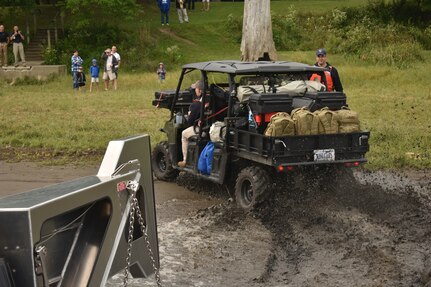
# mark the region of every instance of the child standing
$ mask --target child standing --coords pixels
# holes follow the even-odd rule
[[[163,63],[161,62],[160,61],[159,66],[157,70],[158,78],[161,84],[165,79],[166,75],[166,71]]]
[[[90,84],[90,93],[92,92],[93,84],[94,82],[96,87],[97,92],[99,88],[99,75],[100,69],[98,65],[97,66],[97,61],[96,59],[92,59],[92,66],[90,66],[91,83]]]
[[[86,77],[83,71],[83,68],[81,67],[79,67],[78,70],[76,77],[77,77],[77,82],[79,87],[79,91],[81,91],[81,87],[83,92],[84,91],[84,87],[86,84]]]

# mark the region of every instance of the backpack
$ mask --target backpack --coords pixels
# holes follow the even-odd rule
[[[360,123],[358,113],[351,110],[347,107],[343,106],[340,110],[337,111],[338,116],[339,132],[342,133],[347,133],[356,132],[360,131]]]
[[[264,133],[265,136],[275,137],[284,136],[295,135],[295,126],[294,122],[288,113],[284,112],[279,112],[271,116],[270,121],[270,122]]]
[[[198,162],[198,171],[205,175],[210,175],[212,170],[212,164],[214,148],[214,143],[210,141],[209,141],[202,151],[199,157]]]
[[[305,135],[318,134],[318,117],[307,109],[308,108],[297,108],[292,111],[291,116],[294,122],[296,134],[299,135]]]
[[[318,119],[318,132],[321,134],[331,134],[338,133],[339,127],[338,118],[338,114],[335,112],[326,107],[323,108],[314,112]]]

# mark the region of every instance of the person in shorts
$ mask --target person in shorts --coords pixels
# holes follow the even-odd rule
[[[90,83],[90,93],[92,92],[93,88],[93,83],[95,83],[95,85],[98,92],[99,86],[99,77],[100,69],[97,63],[97,61],[96,59],[92,59],[92,64],[90,67],[91,82]]]
[[[111,81],[114,89],[116,89],[116,80],[115,67],[118,66],[118,62],[114,55],[112,53],[111,49],[107,48],[102,55],[102,59],[104,60],[104,69],[103,78],[105,87],[105,91],[107,91],[109,86],[109,81]]]
[[[5,31],[4,25],[0,25],[0,66],[8,66],[8,57],[7,53],[9,41],[10,41],[8,32]],[[3,58],[3,63],[2,61]]]

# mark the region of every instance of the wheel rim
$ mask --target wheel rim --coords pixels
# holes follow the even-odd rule
[[[166,171],[167,166],[166,165],[166,159],[164,154],[162,153],[161,152],[158,156],[157,160],[158,168],[162,171]]]
[[[250,181],[248,180],[244,180],[241,187],[241,194],[244,201],[247,205],[251,204],[254,195],[253,188],[253,187]]]

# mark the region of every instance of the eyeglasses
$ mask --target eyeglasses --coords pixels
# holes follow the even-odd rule
[[[322,58],[326,57],[326,55],[317,55],[318,58]]]

